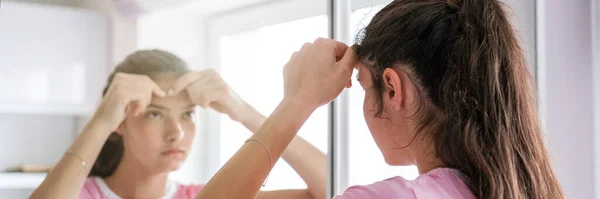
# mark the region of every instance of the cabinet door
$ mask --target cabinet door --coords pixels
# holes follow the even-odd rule
[[[46,109],[54,108],[59,114],[61,108],[66,111],[78,109],[91,109],[101,95],[102,88],[106,82],[108,54],[107,42],[108,25],[107,16],[89,11],[76,9],[37,4],[10,2],[3,2],[0,14],[0,78],[2,82],[0,86],[0,107],[13,107],[13,112],[20,112],[19,107],[25,108],[38,107],[42,113]],[[22,111],[35,113],[35,110],[28,109]]]

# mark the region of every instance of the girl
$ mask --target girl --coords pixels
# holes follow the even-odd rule
[[[221,198],[255,198],[260,186],[272,167],[271,160],[276,161],[293,139],[301,126],[316,108],[334,99],[349,82],[354,67],[358,69],[357,79],[365,91],[364,116],[373,137],[389,165],[416,165],[421,175],[412,182],[398,176],[366,186],[353,186],[334,198],[341,199],[431,198],[487,198],[538,199],[564,198],[546,150],[538,116],[534,84],[514,30],[500,0],[395,0],[375,15],[356,46],[350,48],[342,43],[326,39],[318,39],[313,43],[307,43],[291,57],[284,70],[285,97],[252,139],[264,142],[247,142],[208,183],[196,199]],[[248,180],[233,181],[240,176]],[[249,154],[264,154],[257,157]]]
[[[203,185],[183,185],[168,180],[168,173],[179,168],[188,155],[195,132],[194,115],[195,106],[211,107],[227,115],[246,126],[251,132],[256,132],[265,118],[245,102],[236,96],[219,75],[213,70],[198,72],[191,72],[182,60],[170,53],[158,50],[138,51],[127,57],[115,70],[111,75],[102,102],[91,120],[72,146],[30,198],[81,198],[85,199],[146,198],[172,198],[176,199],[193,198],[202,189]],[[296,137],[283,156],[299,174],[309,187],[305,190],[287,190],[267,192],[262,192],[257,196],[262,199],[279,198],[322,198],[326,195],[325,156],[303,139]]]

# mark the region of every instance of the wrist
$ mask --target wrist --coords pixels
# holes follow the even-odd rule
[[[81,133],[91,133],[97,136],[98,138],[103,139],[107,139],[110,134],[114,132],[116,129],[109,126],[110,122],[100,118],[94,117],[86,124]]]
[[[121,123],[122,122],[122,118],[126,116],[125,109],[125,105],[114,105],[117,106],[113,109],[108,109],[105,107],[103,107],[107,105],[101,105],[85,127],[87,129],[91,129],[97,132],[103,132],[103,134],[109,135],[116,130]],[[122,113],[115,113],[116,110],[122,110]]]
[[[291,106],[297,108],[299,112],[300,111],[306,112],[307,111],[311,113],[315,111],[320,105],[303,101],[293,97],[284,97],[284,99],[282,100],[280,105],[289,106]]]
[[[260,116],[260,114],[258,111],[248,104],[244,102],[244,103],[237,108],[237,109],[241,114],[238,115],[237,122],[244,124],[250,123],[254,121],[255,119],[256,118]]]
[[[284,98],[279,105],[279,107],[283,108],[289,111],[294,113],[298,116],[302,118],[306,117],[307,118],[320,106],[318,105],[313,104],[309,103],[306,103],[303,101],[293,98],[284,97]]]

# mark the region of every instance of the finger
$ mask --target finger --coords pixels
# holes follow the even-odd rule
[[[142,103],[135,101],[137,102],[134,102],[135,107],[135,111],[133,113],[134,116],[138,116],[142,111],[143,108]]]
[[[138,116],[145,111],[145,110],[150,103],[150,101],[151,100],[147,99],[147,96],[143,96],[143,97],[136,101],[137,108],[135,114],[135,116]]]
[[[125,107],[125,115],[131,115],[133,112],[133,108],[131,103],[129,104]]]
[[[131,116],[135,116],[138,111],[139,107],[139,105],[134,101],[130,102],[127,106],[127,115]]]
[[[196,99],[195,104],[201,106],[202,108],[206,108],[208,103],[206,99],[206,95],[205,91],[193,91],[195,92],[194,95],[195,96],[194,98]]]
[[[304,52],[313,46],[313,43],[307,42],[308,43],[304,43],[299,52]]]
[[[192,72],[186,74],[177,80],[169,90],[170,91],[166,94],[170,96],[174,96],[176,95],[185,89],[191,84],[204,75],[203,74],[202,72]]]
[[[335,55],[337,59],[335,60],[338,60],[342,58],[345,54],[345,52],[350,48],[344,43],[339,41],[328,39],[327,41],[329,44],[334,50]]]
[[[156,82],[155,82],[147,76],[140,76],[130,80],[134,82],[133,83],[136,89],[132,89],[134,93],[139,91],[137,90],[141,90],[145,91],[150,90],[151,95],[153,94],[160,97],[164,97],[166,96],[166,92],[161,89]]]
[[[214,95],[219,95],[219,91],[221,87],[219,82],[216,77],[206,77],[196,81],[194,84],[194,89],[192,90],[188,90],[188,91],[192,97],[193,95],[194,103],[204,108],[207,108],[212,101],[218,96]]]
[[[204,92],[203,95],[201,103],[203,107],[211,107],[211,103],[223,103],[218,101],[220,101],[221,98],[222,100],[223,94],[219,92],[222,92],[218,90],[212,90],[212,89],[207,92]]]
[[[166,92],[161,89],[156,83],[152,82],[152,84],[151,88],[152,94],[153,94],[160,97],[165,97],[167,95]]]
[[[353,71],[354,68],[358,61],[358,59],[355,53],[351,48],[347,48],[342,58],[338,63],[338,65],[342,66],[343,68],[348,70],[349,71]]]

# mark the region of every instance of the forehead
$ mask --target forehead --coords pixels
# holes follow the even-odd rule
[[[360,73],[364,73],[364,71],[366,68],[365,69],[365,64],[361,62],[358,62],[355,67],[355,68],[357,71],[357,76],[363,75]]]
[[[166,108],[172,109],[176,109],[187,108],[193,104],[187,92],[185,90],[174,96],[162,97],[158,97],[153,95],[151,102],[153,104],[162,106]],[[158,76],[153,76],[151,79],[165,92],[170,89],[179,77],[175,76],[160,75]]]

